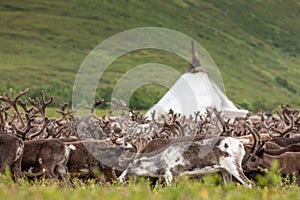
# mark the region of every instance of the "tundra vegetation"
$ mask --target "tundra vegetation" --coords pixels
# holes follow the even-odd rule
[[[101,98],[85,108],[90,112],[82,116],[75,115],[79,107],[70,109],[67,104],[61,105],[57,111],[62,117],[54,118],[47,116],[46,108],[55,100],[53,96],[47,97],[43,90],[39,98],[33,99],[24,95],[30,90],[26,88],[15,95],[12,89],[0,96],[0,126],[1,172],[0,185],[1,197],[14,198],[25,198],[32,195],[37,198],[78,198],[91,197],[136,199],[145,198],[151,199],[158,198],[219,199],[252,198],[271,199],[286,198],[299,199],[299,169],[300,113],[298,109],[282,104],[279,110],[271,115],[262,111],[254,115],[250,113],[244,117],[226,118],[224,112],[208,107],[204,113],[196,112],[190,116],[183,116],[170,109],[168,113],[157,117],[154,111],[150,119],[129,108],[121,100],[113,99],[109,103],[112,109],[108,111],[102,116],[97,116],[95,109],[104,102]],[[121,115],[113,116],[115,110],[121,111]]]

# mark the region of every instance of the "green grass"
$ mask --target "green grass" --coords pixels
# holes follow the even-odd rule
[[[47,94],[54,94],[56,98],[53,107],[65,102],[71,103],[72,88],[77,70],[84,59],[95,46],[105,39],[115,34],[132,28],[152,26],[168,28],[179,31],[197,40],[208,52],[216,63],[222,75],[228,97],[245,108],[255,111],[261,108],[271,110],[281,103],[288,103],[300,107],[299,99],[300,95],[300,61],[299,57],[300,47],[299,36],[300,29],[299,4],[298,0],[284,1],[277,0],[271,1],[263,0],[249,1],[235,0],[209,1],[183,0],[161,1],[157,0],[147,1],[130,0],[124,1],[97,1],[93,0],[83,1],[76,0],[72,1],[39,1],[35,0],[21,1],[5,1],[0,3],[0,91],[7,91],[11,87],[17,91],[29,87],[31,90],[28,96],[39,96],[41,88],[45,90]],[[172,67],[182,73],[186,70],[187,63],[176,56],[165,52],[150,50],[142,50],[123,56],[112,64],[103,76],[103,84],[98,87],[97,97],[102,97],[109,101],[109,95],[118,79],[128,70],[138,65],[150,62],[158,62]],[[130,106],[145,109],[149,107],[163,95],[164,90],[160,87],[150,86],[146,92],[140,92]],[[280,84],[277,80],[285,80],[288,84]]]
[[[84,183],[80,180],[76,179],[72,179],[72,185],[64,185],[53,180],[45,179],[41,179],[29,180],[24,177],[19,179],[17,183],[13,182],[9,170],[4,174],[0,175],[0,199],[14,200],[17,199],[68,199],[76,200],[83,199],[108,199],[112,200],[125,199],[135,200],[142,199],[189,199],[226,200],[245,199],[279,200],[283,199],[296,200],[300,198],[300,187],[296,184],[295,177],[290,180],[281,177],[278,171],[278,162],[274,162],[270,170],[265,170],[266,176],[257,176],[257,182],[252,182],[252,189],[237,183],[231,183],[224,185],[220,174],[207,175],[203,177],[203,180],[189,179],[183,176],[179,177],[175,177],[170,186],[164,186],[158,183],[153,190],[150,188],[148,179],[140,178],[132,178],[125,184],[121,184],[117,181],[105,184],[96,182],[92,179]]]
[[[215,175],[205,176],[203,182],[196,180],[189,180],[185,178],[177,178],[171,186],[165,187],[158,185],[152,190],[150,189],[148,180],[140,179],[136,181],[131,180],[128,184],[122,185],[118,183],[107,184],[105,185],[91,181],[84,183],[78,180],[74,180],[73,187],[69,186],[62,186],[51,180],[37,180],[29,182],[25,179],[21,179],[18,184],[12,182],[8,175],[2,175],[0,178],[0,193],[1,199],[13,200],[18,199],[70,199],[74,200],[78,199],[129,199],[133,200],[142,199],[205,199],[221,200],[248,199],[266,199],[270,200],[275,199],[300,199],[300,188],[294,184],[282,186],[281,184],[274,185],[255,186],[251,189],[241,185],[231,184],[225,185],[220,182],[222,177]]]

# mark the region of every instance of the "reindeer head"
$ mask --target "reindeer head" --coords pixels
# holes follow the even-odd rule
[[[262,143],[254,152],[250,152],[250,153],[246,159],[244,159],[244,162],[242,167],[245,172],[255,171],[259,171],[259,167],[262,166],[263,162],[264,150],[265,150],[264,143]]]
[[[253,128],[248,125],[245,126],[248,128],[254,139],[253,145],[250,149],[250,147],[246,147],[246,156],[244,156],[243,163],[242,168],[243,166],[244,171],[248,172],[251,171],[257,171],[259,166],[263,163],[263,157],[265,146],[265,145],[264,141],[262,141],[259,134],[256,129]]]

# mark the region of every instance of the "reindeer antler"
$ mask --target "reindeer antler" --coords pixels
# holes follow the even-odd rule
[[[71,119],[75,119],[74,118],[73,114],[77,112],[77,110],[79,107],[80,106],[76,106],[74,109],[66,111],[65,111],[68,105],[68,103],[65,103],[61,105],[59,109],[58,109],[55,111],[59,113],[63,116],[62,117],[59,121],[67,120],[68,122],[67,116],[71,117]]]
[[[246,125],[245,125],[252,135],[254,140],[254,142],[252,148],[252,152],[255,152],[261,141],[259,133],[252,127],[250,127],[250,125],[246,123]]]
[[[20,98],[22,96],[28,92],[30,90],[27,88],[23,91],[21,91],[17,94],[15,98],[12,99],[12,88],[10,88],[8,96],[5,96],[5,93],[1,96],[0,97],[1,100],[5,102],[12,107],[15,111],[19,120],[24,128],[25,125],[23,119],[20,114],[17,104],[17,102]]]
[[[21,138],[23,141],[26,140],[26,135],[30,130],[33,126],[31,124],[33,120],[34,122],[34,115],[30,116],[29,113],[24,114],[26,115],[26,127],[22,130],[18,128],[13,124],[12,125],[13,128],[15,129],[17,137]]]
[[[195,118],[194,120],[196,120],[193,122],[197,123],[198,116],[199,117],[201,121],[200,115],[200,111],[196,111],[198,112],[194,112]]]
[[[96,107],[97,107],[102,104],[105,100],[103,99],[97,99],[99,100],[95,100],[95,102],[91,105],[93,106],[88,106],[86,107],[92,111],[89,113],[94,113]]]
[[[42,101],[39,100],[39,98],[36,98],[36,100],[34,100],[30,98],[29,99],[29,100],[33,107],[37,108],[37,110],[41,113],[41,117],[42,117],[44,123],[46,116],[46,108],[49,104],[53,102],[54,98],[53,94],[47,102],[45,99],[45,94],[43,90],[41,92],[42,96],[41,99]]]
[[[259,134],[256,129],[253,128],[255,127],[250,127],[250,125],[248,124],[246,124],[247,129],[249,130],[253,137],[254,141],[253,145],[251,149],[251,151],[248,157],[249,158],[247,158],[243,161],[243,165],[245,165],[253,156],[257,154],[264,145],[264,141],[261,141],[260,135]]]
[[[29,110],[27,106],[27,101],[23,102],[22,99],[20,99],[17,101],[20,106],[22,107],[25,112],[25,113],[29,113],[32,112],[33,108],[32,106]]]
[[[295,120],[294,121],[294,116],[292,115],[291,114],[288,118],[288,126],[286,127],[282,130],[279,129],[274,127],[275,126],[270,127],[270,129],[275,131],[281,135],[283,137],[288,133],[293,130],[294,130]]]

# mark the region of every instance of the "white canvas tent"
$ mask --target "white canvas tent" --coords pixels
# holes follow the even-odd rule
[[[176,112],[188,116],[193,113],[197,111],[204,113],[208,107],[215,108],[220,111],[224,111],[226,118],[240,117],[245,116],[248,112],[247,110],[239,109],[228,98],[215,83],[201,66],[197,54],[194,53],[194,49],[192,44],[193,64],[189,66],[188,71],[179,78],[175,83],[167,92],[146,114],[149,118],[154,109],[158,118],[160,115],[168,112],[170,108]]]

